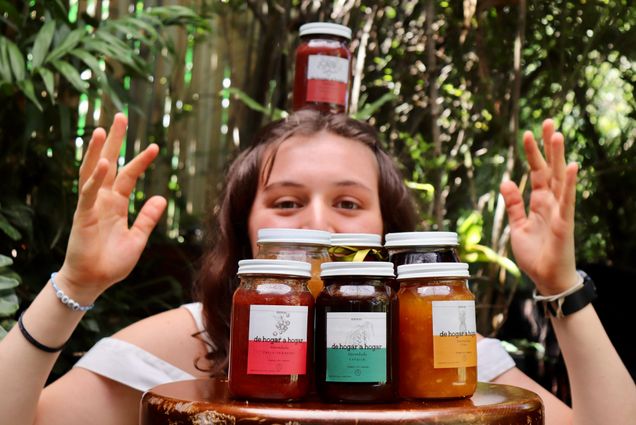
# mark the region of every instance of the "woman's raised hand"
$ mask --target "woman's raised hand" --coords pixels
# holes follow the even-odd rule
[[[131,271],[140,257],[148,238],[161,216],[166,206],[166,201],[163,197],[155,196],[147,200],[132,226],[128,227],[128,212],[129,198],[138,178],[147,168],[157,155],[159,150],[156,144],[151,145],[118,171],[118,159],[128,120],[119,112],[115,117],[108,136],[101,127],[94,131],[80,169],[79,186],[79,199],[73,222],[64,263],[56,278],[57,285],[63,285],[78,302],[90,303],[111,285],[125,278]]]
[[[505,201],[511,230],[511,242],[513,253],[518,265],[533,281],[542,295],[550,295],[559,293],[573,286],[577,281],[574,247],[574,213],[575,209],[577,165],[573,163],[566,165],[564,153],[564,139],[562,133],[555,132],[553,120],[547,119],[543,124],[544,159],[531,132],[525,132],[523,140],[529,166],[532,190],[527,215],[522,195],[516,184],[510,181],[502,182],[500,189]]]

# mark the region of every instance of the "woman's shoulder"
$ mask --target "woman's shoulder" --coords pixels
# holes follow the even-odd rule
[[[206,375],[195,367],[195,362],[207,354],[207,347],[200,335],[200,308],[194,303],[185,308],[181,307],[157,314],[132,324],[113,335],[114,338],[128,342],[162,359],[195,376],[204,376]]]

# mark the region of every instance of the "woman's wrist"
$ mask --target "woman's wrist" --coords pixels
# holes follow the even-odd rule
[[[78,282],[75,280],[70,278],[64,267],[58,272],[53,274],[49,284],[50,284],[60,290],[65,295],[79,304],[85,306],[93,304],[103,291],[88,282]]]
[[[544,279],[542,280],[538,279],[534,280],[537,294],[543,296],[553,296],[564,292],[579,284],[580,278],[575,267],[572,268],[566,272],[555,275],[549,279]]]

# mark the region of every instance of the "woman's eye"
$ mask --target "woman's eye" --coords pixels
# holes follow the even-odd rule
[[[337,208],[348,209],[352,210],[357,209],[361,208],[360,207],[356,202],[349,200],[345,200],[338,202],[336,205]]]
[[[298,208],[301,206],[298,202],[290,200],[285,200],[283,201],[275,202],[274,207],[278,209],[291,209]]]

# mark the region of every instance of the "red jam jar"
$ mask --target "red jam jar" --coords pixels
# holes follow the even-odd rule
[[[295,52],[295,79],[293,97],[293,111],[305,108],[315,109],[329,113],[347,113],[349,108],[349,97],[352,53],[349,49],[349,43],[351,39],[351,29],[342,25],[323,22],[315,22],[302,25],[299,31],[301,41]]]
[[[306,285],[311,273],[311,265],[305,262],[285,260],[254,259],[239,261],[238,274],[242,282],[233,295],[230,334],[229,387],[230,394],[236,398],[293,401],[302,399],[309,393],[310,387],[309,373],[312,367],[313,350],[314,300]]]

